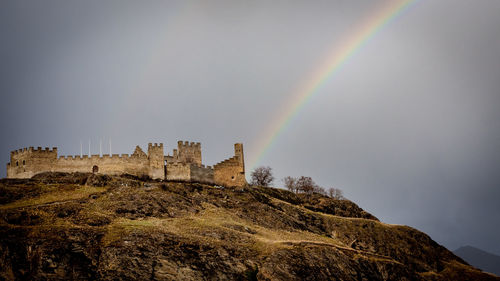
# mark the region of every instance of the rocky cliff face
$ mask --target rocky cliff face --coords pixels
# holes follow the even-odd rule
[[[78,174],[44,174],[28,180],[0,180],[0,279],[39,280],[95,279],[108,280],[126,279],[155,280],[500,280],[496,277],[473,268],[421,232],[406,226],[384,224],[352,202],[345,200],[335,200],[318,195],[295,194],[280,189],[257,187],[226,189],[200,184],[144,181],[130,177],[112,177]]]

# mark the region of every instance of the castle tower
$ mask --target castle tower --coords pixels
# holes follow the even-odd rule
[[[200,166],[202,165],[201,148],[201,144],[198,142],[186,142],[178,141],[178,146],[177,150],[174,150],[174,158],[176,158],[175,162],[187,163],[191,163]]]
[[[239,159],[238,160],[239,165],[240,169],[240,172],[245,173],[244,159],[243,148],[243,144],[241,143],[236,143],[235,145],[234,143],[235,154],[235,158]]]
[[[36,174],[40,171],[50,171],[54,169],[54,165],[57,160],[57,148],[55,147],[51,149],[47,147],[43,150],[40,146],[36,149],[30,147],[12,151],[11,150],[10,159],[10,163],[7,164],[7,178],[29,178]]]
[[[154,179],[165,179],[164,160],[164,156],[163,143],[158,144],[156,143],[154,144],[150,143],[148,144],[148,148],[149,170],[149,176]]]

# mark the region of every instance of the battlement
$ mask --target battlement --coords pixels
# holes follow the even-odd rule
[[[201,149],[201,144],[198,142],[178,141],[178,145],[177,149],[173,149],[173,156],[169,159],[173,162],[193,163],[199,166],[203,165],[202,164]]]
[[[173,156],[165,155],[163,143],[148,143],[147,154],[138,145],[132,154],[111,154],[75,155],[57,156],[57,148],[29,147],[11,151],[11,159],[7,165],[7,178],[29,178],[36,174],[44,172],[87,172],[117,175],[125,173],[139,176],[146,175],[156,179],[162,179],[199,182],[229,186],[241,186],[246,184],[244,177],[243,149],[242,144],[235,144],[235,153],[233,157],[224,160],[212,166],[202,165],[201,148],[201,142],[178,141],[177,149],[173,149]]]
[[[43,150],[42,147],[37,147],[35,150],[34,147],[30,147],[26,148],[27,147],[11,151],[11,156],[23,153],[28,153],[26,152],[33,153],[57,153],[57,147],[53,147],[51,150],[49,147],[45,147]]]
[[[194,148],[201,149],[201,143],[199,142],[194,142],[182,141],[178,141],[178,148]]]
[[[131,157],[127,154],[120,154],[122,155],[116,154],[111,154],[113,155],[105,154],[101,155],[103,156],[97,155],[91,155],[90,157],[87,155],[81,155],[83,156],[77,155],[62,155],[57,158],[58,159],[63,160],[74,160],[99,159],[127,159]]]
[[[59,160],[76,160],[83,159],[85,158],[78,156],[66,155],[62,155],[57,158]],[[84,157],[88,158],[88,157],[86,154]]]
[[[159,148],[163,149],[163,143],[158,143],[160,144],[156,143],[152,144],[153,143],[148,143],[148,149],[151,148]]]

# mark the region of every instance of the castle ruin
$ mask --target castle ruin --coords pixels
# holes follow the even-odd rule
[[[233,187],[246,185],[243,149],[243,145],[239,142],[234,145],[234,156],[217,164],[212,167],[203,165],[201,155],[201,143],[178,141],[177,148],[173,150],[173,155],[164,155],[164,147],[162,143],[158,144],[149,143],[147,153],[137,146],[132,154],[117,154],[72,156],[58,156],[56,147],[43,149],[39,146],[36,150],[32,147],[12,151],[10,157],[10,163],[7,163],[7,178],[30,178],[38,173],[47,172],[66,172],[99,173],[113,175],[129,174],[137,176],[146,176],[156,179],[176,181],[195,182]]]

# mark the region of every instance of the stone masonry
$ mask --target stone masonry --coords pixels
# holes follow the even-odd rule
[[[164,147],[162,143],[158,144],[149,143],[147,153],[137,146],[132,154],[95,155],[87,156],[57,156],[57,148],[36,148],[30,147],[17,150],[11,152],[10,163],[7,164],[7,178],[29,178],[39,173],[46,172],[88,172],[114,175],[129,174],[139,176],[148,176],[155,179],[190,182],[197,182],[232,187],[246,185],[244,164],[243,147],[241,143],[235,144],[235,152],[234,156],[217,164],[212,167],[203,165],[201,155],[201,144],[178,141],[178,148],[173,150],[173,155],[164,155]]]

